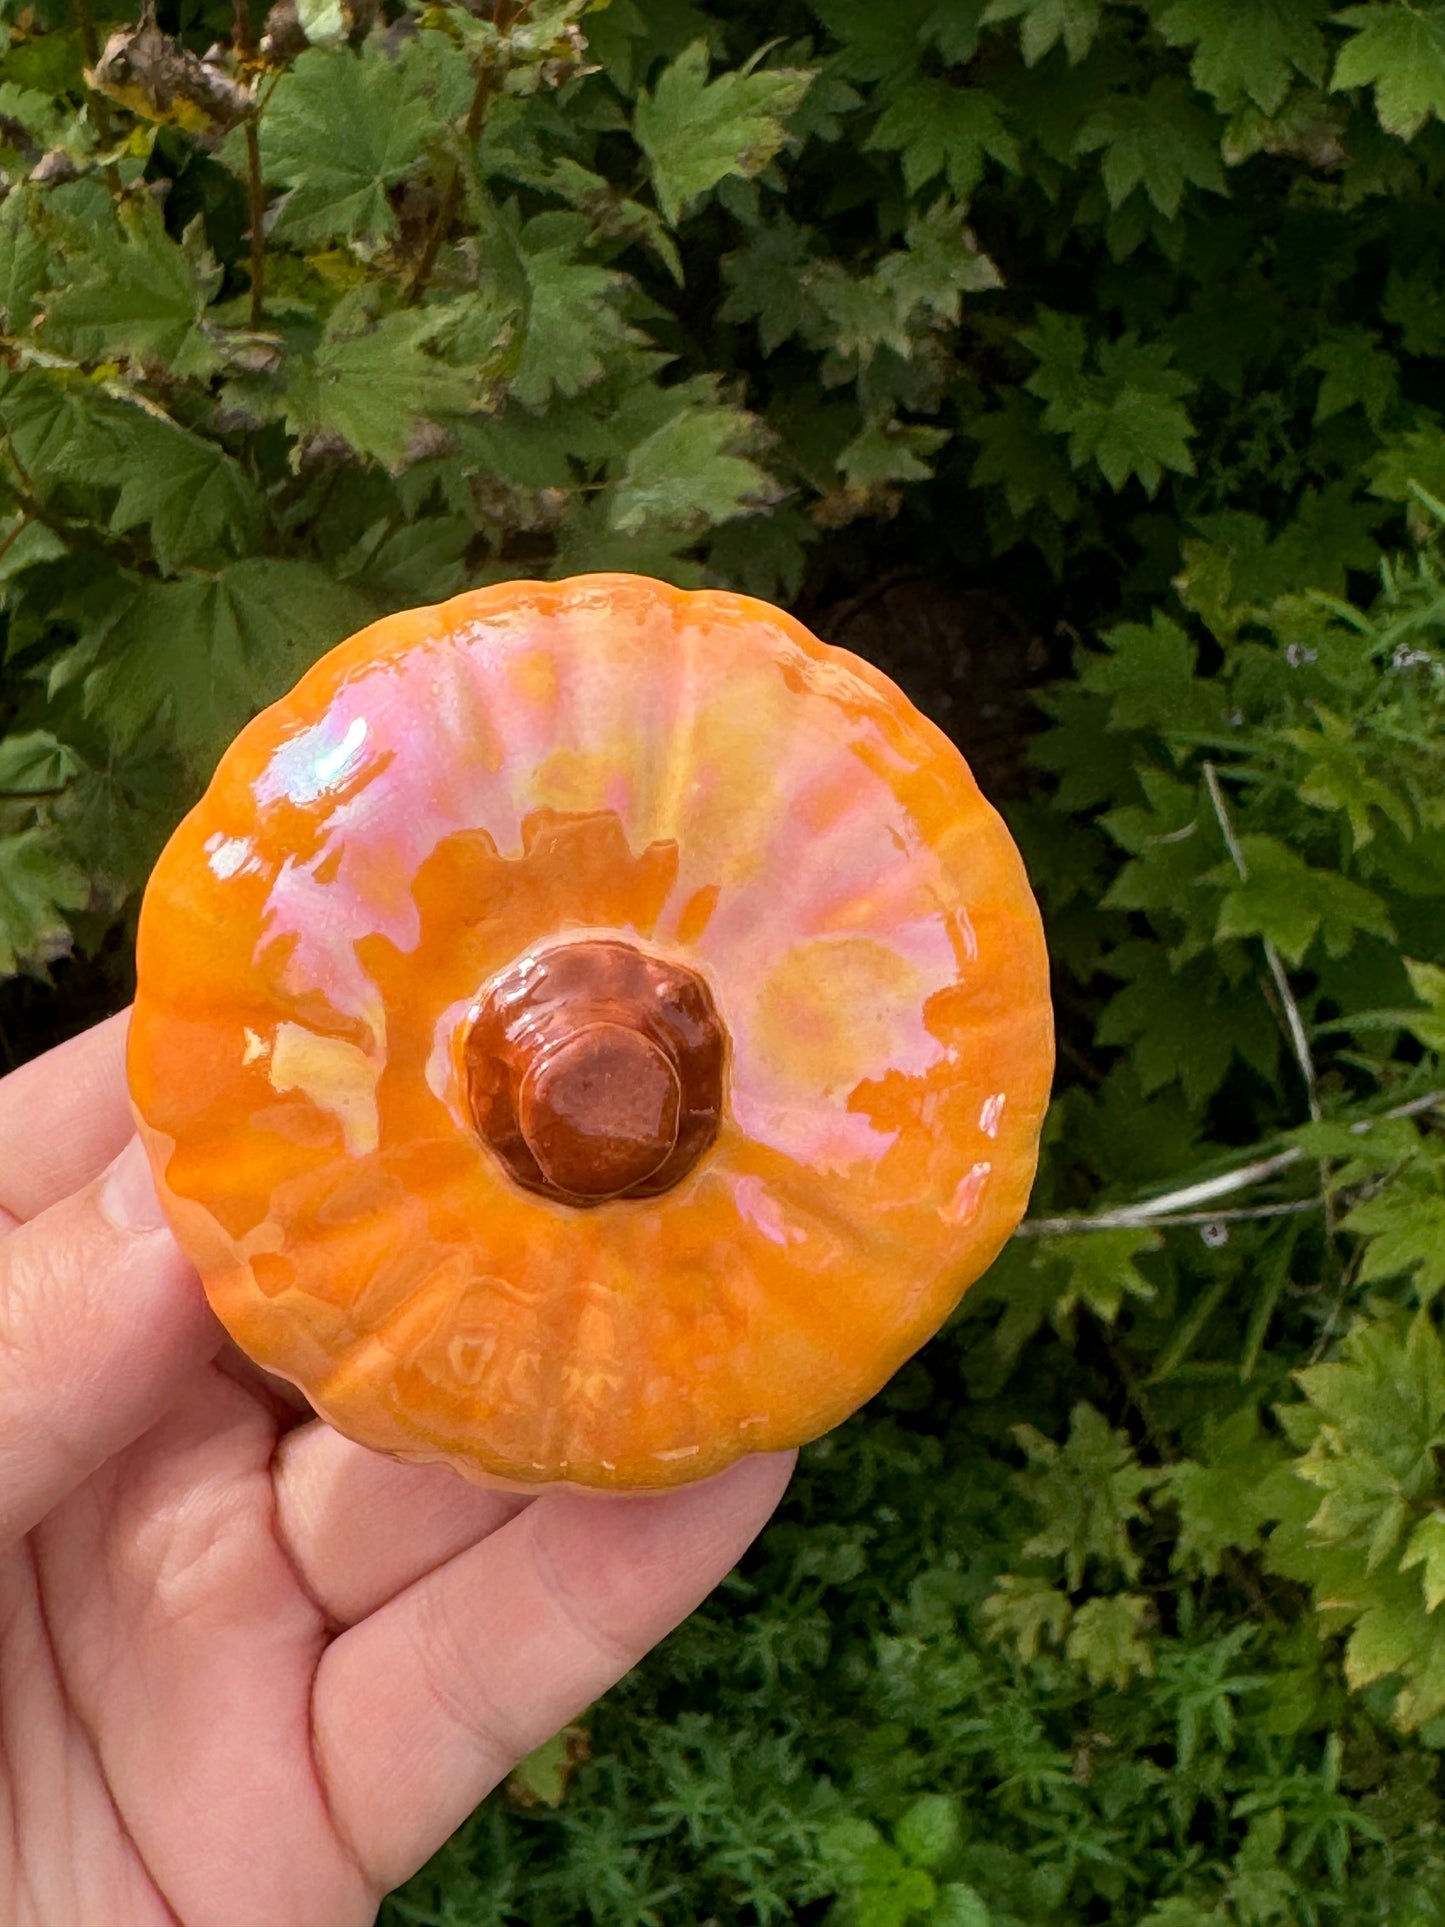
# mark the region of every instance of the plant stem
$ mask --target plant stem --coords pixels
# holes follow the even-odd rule
[[[1264,936],[1262,940],[1267,963],[1281,1002],[1287,1033],[1305,1081],[1308,1108],[1312,1121],[1319,1121],[1321,1113],[1318,1101],[1315,1069],[1304,1023],[1281,959],[1271,940]],[[1231,823],[1213,762],[1204,760],[1203,770],[1207,791],[1233,864],[1242,881],[1248,881],[1249,873],[1243,852]]]
[[[1322,1200],[1314,1197],[1240,1210],[1194,1211],[1196,1207],[1243,1190],[1300,1162],[1307,1153],[1293,1145],[1277,1153],[1251,1161],[1226,1172],[1133,1204],[1089,1214],[1074,1214],[1024,1220],[1018,1227],[1014,1236],[1055,1236],[1095,1230],[1144,1228],[1157,1223],[1207,1223],[1222,1219],[1276,1216],[1320,1208]],[[1355,1135],[1366,1135],[1378,1122],[1415,1116],[1445,1107],[1445,1090],[1435,1090],[1381,1113],[1378,1118],[1357,1119],[1348,1128]]]
[[[75,0],[75,10],[83,54],[87,67],[94,70],[100,60],[100,45],[90,0]],[[103,142],[108,143],[111,137],[107,102],[97,93],[92,104],[96,128]]]
[[[442,189],[436,214],[422,253],[407,289],[405,300],[407,306],[417,305],[429,281],[441,248],[455,218],[461,190],[461,170],[459,162],[453,157]],[[478,77],[462,137],[469,147],[479,138],[495,83],[495,69],[486,66]]]
[[[253,331],[259,331],[263,324],[265,251],[264,225],[265,197],[259,150],[258,109],[244,123],[247,164],[250,287],[249,324]],[[254,58],[247,0],[234,0],[234,35],[237,54],[244,65]]]

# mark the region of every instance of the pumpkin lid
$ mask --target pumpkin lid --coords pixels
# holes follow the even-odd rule
[[[705,1475],[742,1454],[812,1438],[850,1413],[931,1333],[1014,1228],[1027,1200],[1053,1056],[1041,925],[1015,848],[957,751],[881,674],[757,600],[618,575],[506,584],[385,619],[333,651],[242,732],[157,864],[142,909],[129,1063],[133,1097],[164,1204],[222,1320],[253,1358],[294,1381],[338,1428],[379,1449],[519,1482],[647,1488]]]

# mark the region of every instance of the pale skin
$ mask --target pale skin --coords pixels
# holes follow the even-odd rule
[[[0,1080],[0,1918],[10,1927],[365,1927],[386,1892],[409,1876],[516,1763],[606,1690],[710,1592],[762,1526],[787,1484],[791,1455],[759,1456],[693,1489],[613,1500],[551,1492],[534,1500],[480,1490],[441,1468],[396,1465],[343,1440],[240,1358],[209,1311],[195,1275],[163,1225],[124,1091],[122,1015]]]

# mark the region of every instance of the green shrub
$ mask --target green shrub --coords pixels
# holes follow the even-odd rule
[[[119,1002],[135,894],[157,847],[235,728],[329,643],[371,615],[506,576],[620,567],[819,607],[906,570],[985,597],[1010,632],[1062,651],[1013,820],[1041,894],[1056,962],[1062,1069],[1031,1223],[942,1336],[854,1422],[810,1449],[784,1513],[715,1600],[387,1905],[393,1921],[570,1927],[834,1920],[838,1927],[1445,1923],[1445,1360],[1437,1304],[1445,1283],[1445,571],[1445,127],[1445,6],[1397,0],[1333,10],[1321,0],[741,0],[737,3],[299,0],[293,25],[188,0],[122,46],[119,21],[43,0],[0,8],[0,618],[0,1026],[94,978]]]

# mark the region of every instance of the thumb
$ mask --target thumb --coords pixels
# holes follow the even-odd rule
[[[164,1408],[177,1384],[216,1353],[223,1338],[192,1269],[166,1228],[141,1142],[134,1137],[100,1179],[41,1213],[0,1242],[0,1546],[14,1542],[105,1461],[144,1432]]]

